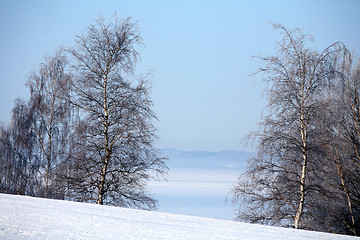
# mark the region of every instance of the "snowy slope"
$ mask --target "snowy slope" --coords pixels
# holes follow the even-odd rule
[[[29,197],[0,194],[0,239],[59,239],[63,240],[68,239],[167,239],[175,240],[180,239],[233,239],[266,240],[285,239],[308,240],[322,239],[326,240],[357,239],[353,237],[322,233],[272,227],[241,223],[229,221],[165,213],[136,210],[90,204],[35,198]]]

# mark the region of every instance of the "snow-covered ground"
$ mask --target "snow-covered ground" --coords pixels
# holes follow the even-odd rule
[[[0,239],[16,240],[21,239],[50,239],[54,240],[77,239],[127,239],[169,239],[173,240],[182,239],[232,239],[265,240],[291,239],[302,240],[326,240],[359,239],[354,237],[323,233],[272,227],[206,218],[147,211],[129,209],[91,204],[19,196],[0,194]]]

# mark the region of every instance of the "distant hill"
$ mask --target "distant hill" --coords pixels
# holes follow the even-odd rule
[[[252,152],[238,151],[233,150],[216,152],[204,151],[185,151],[174,149],[163,149],[163,151],[169,158],[167,165],[171,168],[198,168],[219,169],[223,169],[244,170],[246,167],[247,159],[256,155]]]

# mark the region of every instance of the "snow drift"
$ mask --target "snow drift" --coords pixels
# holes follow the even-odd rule
[[[180,239],[233,239],[266,240],[290,239],[303,240],[327,240],[358,239],[354,237],[324,233],[273,227],[206,218],[130,209],[115,207],[55,200],[0,194],[0,239],[72,239],[169,239],[173,240]]]

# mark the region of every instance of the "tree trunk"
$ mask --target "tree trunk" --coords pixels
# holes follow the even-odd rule
[[[343,190],[346,195],[347,199],[347,203],[348,207],[351,217],[351,223],[350,227],[347,223],[347,225],[352,233],[353,232],[354,235],[357,236],[357,233],[355,228],[354,227],[356,223],[355,221],[355,217],[353,211],[352,202],[350,196],[349,191],[346,185],[342,169],[341,164],[340,158],[338,153],[336,149],[337,164],[337,168],[339,176],[341,180],[341,184],[343,188]]]
[[[105,152],[105,158],[103,161],[103,166],[101,172],[99,187],[98,192],[99,190],[97,203],[100,205],[104,205],[103,204],[105,189],[104,189],[106,178],[108,164],[111,156],[111,152],[109,146],[109,138],[108,134],[109,128],[109,121],[108,123],[109,114],[107,102],[107,77],[108,69],[107,69],[105,74],[103,90],[103,96],[104,106],[103,104],[104,112],[104,118],[103,122],[104,128],[104,138],[105,144],[104,148]]]
[[[305,121],[304,112],[304,96],[302,91],[301,94],[301,104],[300,125],[300,129],[302,144],[302,155],[303,159],[301,167],[300,184],[300,198],[294,221],[294,227],[295,229],[299,229],[301,217],[303,212],[304,205],[305,199],[305,187],[306,173],[308,160],[307,141],[307,126]]]
[[[304,204],[305,198],[305,184],[306,174],[307,158],[307,154],[305,153],[303,153],[303,160],[301,176],[300,181],[300,198],[299,205],[297,209],[295,217],[294,226],[295,229],[299,229],[300,222],[303,211]]]
[[[52,153],[52,128],[51,123],[52,125],[52,119],[50,122],[50,129],[48,135],[48,141],[49,139],[48,146],[48,153],[46,157],[47,159],[45,160],[47,160],[45,168],[45,184],[44,189],[45,187],[44,197],[47,198],[48,196],[48,191],[49,179],[51,163]]]
[[[103,167],[101,173],[101,177],[99,185],[98,193],[98,197],[97,204],[102,205],[104,205],[103,204],[105,189],[104,190],[106,176],[108,163],[109,161],[110,155],[108,152],[103,163]]]
[[[97,202],[99,205],[103,205],[103,204],[105,189],[104,189],[106,178],[108,164],[111,156],[111,153],[109,148],[108,137],[108,124],[107,120],[106,120],[104,124],[105,129],[105,158],[103,162],[103,166],[101,172],[99,187],[98,192],[98,198]],[[106,114],[106,119],[107,119],[107,115]]]

